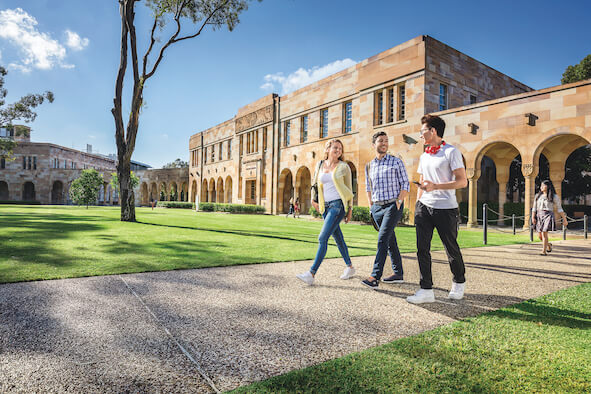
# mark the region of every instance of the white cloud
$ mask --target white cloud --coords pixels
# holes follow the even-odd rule
[[[66,63],[65,60],[67,53],[66,48],[57,40],[51,37],[49,33],[42,32],[37,29],[38,22],[35,18],[20,8],[13,9],[15,10],[7,9],[0,12],[0,39],[6,40],[17,48],[21,57],[20,61],[10,63],[9,68],[15,69],[25,72],[29,72],[34,68],[45,70],[51,69],[57,66],[64,68],[73,68],[74,65]],[[88,45],[88,39],[84,39],[74,32],[66,30],[67,40],[66,45],[75,50],[80,50]]]
[[[87,38],[82,38],[76,33],[72,31],[68,30],[65,31],[67,38],[66,45],[72,49],[73,50],[78,51],[82,50],[88,46],[89,44],[89,39]]]
[[[273,74],[269,74],[264,77],[265,83],[259,87],[264,90],[274,90],[276,85],[281,87],[281,96],[296,90],[356,64],[357,62],[349,58],[338,60],[323,66],[316,66],[309,69],[300,68],[294,72],[286,76],[281,72]]]

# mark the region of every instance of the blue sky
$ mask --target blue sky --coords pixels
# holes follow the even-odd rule
[[[146,105],[142,112],[134,159],[158,167],[179,157],[188,160],[188,143],[190,135],[231,118],[238,108],[271,92],[283,93],[326,73],[364,59],[421,34],[429,35],[536,89],[557,85],[565,68],[591,53],[591,28],[587,20],[591,12],[591,1],[500,1],[490,2],[468,1],[350,1],[267,0],[253,3],[233,33],[223,30],[206,32],[196,39],[181,42],[170,49],[154,77],[148,81],[144,94]],[[81,150],[91,143],[95,151],[106,154],[116,152],[113,118],[110,112],[119,58],[120,22],[116,0],[83,1],[79,0],[0,0],[0,64],[10,68],[6,81],[9,103],[28,93],[50,90],[56,94],[55,103],[41,106],[33,126],[32,140],[39,142],[51,142]],[[149,32],[149,14],[141,2],[137,7],[137,31],[143,53]]]

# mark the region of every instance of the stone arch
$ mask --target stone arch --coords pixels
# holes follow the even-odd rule
[[[150,202],[155,201],[157,201],[159,196],[158,193],[158,188],[156,183],[154,182],[152,182],[150,186],[149,200]]]
[[[179,196],[178,187],[176,182],[173,181],[170,183],[168,197],[169,197],[169,201],[177,201]]]
[[[583,162],[588,162],[591,151],[591,145],[585,145],[574,150],[567,158],[565,164],[565,177],[561,185],[562,191],[561,198],[571,204],[584,205],[591,206],[591,190],[589,189],[589,185],[582,177],[587,174],[580,171],[580,167],[574,166],[573,161]]]
[[[216,201],[220,203],[224,203],[225,201],[224,186],[223,179],[220,177],[218,177],[216,189]]]
[[[161,182],[159,185],[158,198],[159,201],[167,201],[167,186],[165,182]]]
[[[187,202],[188,200],[188,186],[187,182],[183,182],[181,185],[181,188],[180,201]]]
[[[287,169],[282,170],[279,178],[277,200],[278,200],[277,207],[277,213],[288,213],[289,209],[289,201],[292,196],[294,192],[293,183],[293,178],[291,170],[286,168]]]
[[[217,202],[216,195],[216,184],[214,179],[212,178],[211,177],[209,184],[209,202],[213,202],[213,203]]]
[[[0,181],[0,201],[3,200],[9,200],[9,193],[8,184],[4,181]]]
[[[226,177],[225,186],[225,202],[228,203],[232,203],[232,178],[229,176]]]
[[[144,182],[141,184],[140,191],[140,199],[141,205],[147,206],[148,204],[149,206],[149,199],[148,186],[146,182]]]
[[[54,204],[63,204],[63,193],[64,189],[63,182],[57,180],[53,182],[51,193],[51,203]]]
[[[35,186],[33,182],[29,181],[28,181],[23,184],[22,193],[22,200],[25,201],[34,201],[36,198]]]
[[[311,205],[311,175],[310,171],[307,167],[303,166],[298,169],[296,176],[296,183],[295,190],[296,188],[295,197],[299,198],[300,208],[300,212],[307,214]]]
[[[358,205],[358,196],[359,192],[358,187],[358,181],[357,170],[353,162],[348,161],[346,162],[349,166],[351,171],[352,179],[352,189],[354,196],[353,203],[354,207]]]
[[[205,179],[204,178],[201,190],[201,202],[208,202],[210,201],[209,198],[208,181]]]

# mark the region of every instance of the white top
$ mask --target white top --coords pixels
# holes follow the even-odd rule
[[[556,205],[557,212],[561,213],[563,210],[561,204],[560,199],[555,193],[553,197],[553,202],[549,202],[547,195],[543,193],[536,197],[535,202],[532,208],[532,212],[534,213],[537,211],[552,211]]]
[[[339,199],[341,198],[335,185],[332,176],[333,172],[326,173],[321,169],[320,180],[323,183],[324,201],[328,202]]]
[[[442,183],[454,181],[455,177],[452,171],[464,167],[460,151],[452,145],[446,143],[436,154],[423,153],[420,157],[420,160],[417,172],[423,176],[423,180],[428,180],[434,183]],[[458,207],[454,188],[449,190],[434,190],[430,192],[423,191],[419,201],[429,207],[437,209],[450,209]]]

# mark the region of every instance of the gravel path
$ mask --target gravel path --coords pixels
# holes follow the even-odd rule
[[[538,255],[540,245],[521,245],[468,249],[464,250],[467,272],[467,297],[459,302],[446,299],[452,277],[443,251],[433,253],[436,303],[416,306],[404,300],[418,288],[418,270],[415,254],[403,255],[406,284],[382,284],[376,292],[358,284],[370,271],[372,257],[353,258],[358,274],[353,280],[343,281],[338,278],[344,266],[340,259],[325,260],[318,273],[316,284],[309,288],[294,277],[309,267],[308,261],[48,281],[0,285],[0,392],[209,392],[229,389],[428,330],[444,324],[591,280],[591,241],[555,241],[553,253],[545,259]]]

